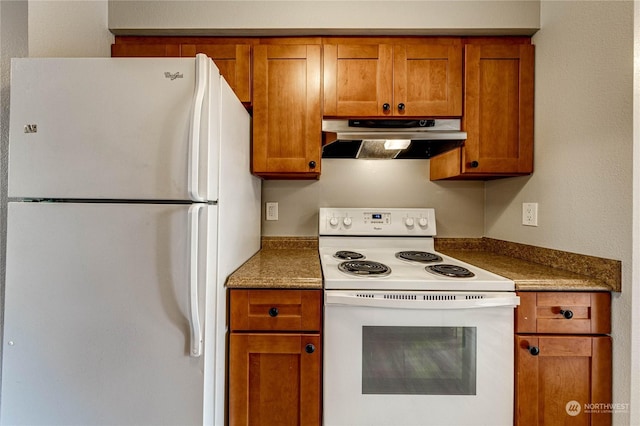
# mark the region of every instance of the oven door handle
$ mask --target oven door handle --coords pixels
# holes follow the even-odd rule
[[[428,310],[459,309],[475,309],[501,307],[509,307],[514,308],[520,304],[520,298],[514,293],[500,293],[476,295],[464,294],[420,294],[408,292],[402,294],[398,293],[347,292],[337,291],[325,291],[325,305],[357,306],[361,307]]]

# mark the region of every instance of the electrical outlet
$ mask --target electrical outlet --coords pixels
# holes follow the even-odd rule
[[[278,203],[276,202],[267,202],[266,205],[266,220],[269,221],[277,221],[278,219]]]
[[[538,203],[523,203],[522,208],[522,224],[526,226],[538,226]]]

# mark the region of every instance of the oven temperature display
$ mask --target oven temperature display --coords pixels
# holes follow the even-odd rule
[[[382,224],[387,225],[391,223],[391,213],[373,213],[365,212],[364,215],[364,224]]]

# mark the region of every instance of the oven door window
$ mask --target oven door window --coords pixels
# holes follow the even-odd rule
[[[476,327],[408,327],[386,326],[364,326],[362,348],[362,394],[456,395],[476,395]]]

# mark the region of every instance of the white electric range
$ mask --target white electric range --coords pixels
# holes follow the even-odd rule
[[[515,293],[513,281],[435,251],[436,220],[434,209],[358,208],[321,208],[319,216],[319,252],[324,279],[325,303],[323,390],[324,425],[386,425],[391,424],[452,425],[506,425],[512,422],[513,402],[513,310],[520,302]]]

